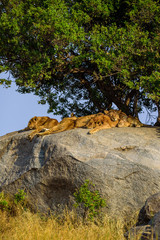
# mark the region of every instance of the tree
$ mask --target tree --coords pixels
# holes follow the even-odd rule
[[[49,102],[49,112],[56,114],[68,115],[72,112],[76,113],[78,116],[97,112],[111,108],[113,103],[121,110],[136,117],[144,105],[154,111],[153,104],[154,102],[158,108],[160,104],[160,53],[159,49],[160,35],[160,5],[158,0],[123,0],[119,1],[109,0],[59,0],[55,1],[51,0],[44,0],[40,1],[36,0],[2,0],[0,7],[0,71],[10,71],[16,81],[18,88],[21,93],[30,92],[40,96],[42,104]]]

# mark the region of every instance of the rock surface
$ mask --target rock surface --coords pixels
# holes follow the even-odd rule
[[[151,240],[149,239],[156,240],[160,240],[160,192],[151,196],[146,200],[145,204],[139,213],[139,218],[137,224],[136,223],[137,226],[130,229],[125,235],[129,240],[135,239],[140,240]]]
[[[106,210],[110,216],[128,216],[142,208],[146,199],[150,196],[160,191],[160,127],[148,128],[144,127],[142,128],[116,128],[100,131],[93,135],[88,135],[88,129],[76,129],[60,133],[35,138],[31,143],[27,137],[30,132],[14,132],[1,137],[0,138],[0,191],[4,190],[14,194],[19,189],[24,189],[29,193],[32,203],[41,211],[47,212],[50,208],[53,212],[65,204],[72,205],[72,199],[73,193],[86,179],[90,179],[96,186],[106,200],[108,206]]]
[[[157,193],[149,197],[146,201],[144,206],[141,210],[139,214],[139,215],[138,223],[136,224],[141,225],[148,224],[150,220],[152,220],[156,213],[160,212],[160,192]]]

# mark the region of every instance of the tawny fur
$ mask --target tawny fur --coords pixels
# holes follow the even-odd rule
[[[92,134],[99,131],[103,129],[107,129],[109,128],[116,127],[118,123],[119,119],[119,117],[117,114],[116,117],[115,116],[114,120],[113,122],[108,114],[107,115],[103,114],[97,114],[95,117],[90,120],[86,126],[88,128],[92,128],[89,132],[89,134]]]
[[[98,114],[90,115],[88,116],[92,116],[91,117],[87,119],[85,126],[87,128],[93,128],[97,126],[103,124],[101,123],[100,123],[102,119],[102,115],[103,116],[105,115],[102,113],[96,113]]]
[[[77,118],[75,124],[75,128],[78,128],[85,127],[89,120],[96,116],[96,114],[91,114],[93,115],[88,115],[80,117]]]
[[[117,126],[118,127],[129,127],[130,125],[131,124],[127,121],[128,117],[124,112],[121,112],[119,116],[120,117],[119,122]]]
[[[127,120],[130,124],[130,127],[141,127],[145,125],[141,123],[137,117],[128,116]]]
[[[87,122],[93,117],[95,116],[95,114],[91,115],[84,116],[80,117],[76,117],[71,114],[72,117],[66,118],[65,118],[56,126],[42,133],[37,134],[40,136],[47,135],[53,133],[58,133],[63,131],[72,130],[70,129],[85,127]]]
[[[101,130],[110,128],[115,127],[140,127],[145,126],[136,118],[131,116],[127,116],[125,113],[120,110],[115,110],[111,109],[113,110],[104,110],[104,113],[99,113],[80,117],[76,117],[73,113],[71,113],[71,117],[65,118],[59,123],[56,119],[52,119],[48,117],[34,117],[29,121],[28,126],[24,129],[22,130],[28,130],[35,129],[29,136],[30,140],[32,140],[35,135],[41,136],[50,134],[55,133],[57,133],[77,128],[85,127],[91,129],[88,133],[92,134]],[[43,130],[45,132],[40,132]]]
[[[47,129],[51,128],[57,125],[58,123],[59,122],[55,119],[52,119],[48,117],[36,117],[36,116],[31,119],[30,120],[27,127],[24,129],[22,130],[35,130],[30,134],[29,135],[29,139],[32,140],[35,135],[44,129],[44,130]]]
[[[49,135],[47,134],[56,133],[62,132],[64,131],[74,129],[75,125],[75,120],[76,122],[77,117],[73,116],[73,117],[64,118],[62,121],[52,128],[51,128],[48,130],[44,132],[38,134],[38,136]]]
[[[112,109],[108,111],[104,110],[106,111],[104,111],[105,115],[109,116],[112,121],[116,121],[120,119],[121,110],[116,110]]]
[[[133,117],[129,115],[128,117],[125,113],[121,112],[120,115],[120,120],[118,124],[118,127],[141,127],[145,125],[141,123],[137,117]]]

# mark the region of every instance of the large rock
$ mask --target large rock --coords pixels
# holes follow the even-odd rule
[[[136,222],[136,227],[131,228],[125,235],[127,238],[129,240],[137,239],[138,240],[151,240],[149,239],[156,240],[160,240],[160,192],[158,193],[153,195],[148,198],[145,203],[143,207],[140,211],[139,214],[139,218],[137,224]]]
[[[24,189],[29,193],[31,200],[40,211],[57,210],[62,206],[66,205],[72,205],[72,196],[76,188],[82,184],[84,180],[89,179],[96,184],[96,187],[107,201],[108,208],[106,210],[111,216],[129,216],[143,206],[146,199],[150,196],[160,191],[160,132],[158,127],[152,128],[147,128],[116,128],[100,131],[93,135],[88,135],[88,129],[76,129],[56,134],[35,138],[31,143],[27,137],[30,132],[16,132],[0,137],[0,191],[4,190],[14,194],[19,189]]]
[[[157,193],[149,197],[146,201],[144,206],[141,210],[139,214],[139,216],[138,220],[137,225],[143,225],[148,224],[150,220],[152,220],[156,213],[160,212],[160,192]]]

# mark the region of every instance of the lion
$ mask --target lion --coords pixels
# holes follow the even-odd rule
[[[141,123],[137,117],[133,117],[129,115],[127,119],[127,120],[130,124],[130,127],[141,127],[145,125]]]
[[[128,116],[123,112],[121,112],[120,115],[120,120],[118,124],[118,127],[141,127],[145,126],[145,125],[141,123],[137,117],[134,117],[130,115]]]
[[[57,133],[73,129],[75,128],[75,122],[77,118],[76,116],[72,115],[70,116],[72,117],[67,117],[65,118],[55,126],[54,126],[48,130],[44,131],[46,132],[39,133],[36,135],[41,136],[46,135],[54,133]]]
[[[31,118],[26,128],[20,131],[22,131],[35,130],[30,134],[29,135],[29,139],[32,140],[34,136],[38,133],[43,130],[49,129],[58,124],[58,121],[56,119],[52,119],[48,117],[40,117],[34,116],[36,117]]]
[[[82,128],[82,127],[90,129],[89,134],[92,134],[103,129],[106,129],[116,127],[139,127],[144,126],[136,117],[128,116],[123,112],[120,110],[116,110],[110,109],[112,110],[104,110],[104,113],[100,113],[88,115],[87,116],[77,117],[72,112],[70,117],[65,118],[60,122],[59,123],[56,119],[52,119],[48,117],[33,117],[29,122],[27,127],[20,131],[31,130],[35,130],[30,134],[29,135],[29,139],[32,140],[35,135],[41,136],[65,131],[77,128]]]
[[[102,113],[98,113],[93,115],[88,115],[92,117],[88,118],[84,126],[86,128],[90,128],[88,129],[93,128],[94,128],[99,125],[102,125],[102,121],[100,120],[102,120],[102,116],[105,114]]]
[[[105,112],[108,113],[108,118],[107,116],[103,117],[105,119],[103,119],[101,124],[97,122],[100,120],[100,115],[102,120],[103,113],[101,113],[88,115],[80,117],[76,117],[73,112],[72,114],[71,112],[71,117],[66,118],[62,119],[62,121],[55,126],[41,133],[35,133],[39,136],[42,136],[47,135],[53,133],[57,133],[73,129],[78,128],[86,127],[89,128],[93,128],[98,126],[98,125],[102,125],[105,121],[105,125],[107,125],[107,121],[110,121],[110,125],[109,126],[115,125],[115,123],[112,123],[111,118],[113,121],[117,120],[118,114],[115,109],[114,111],[110,110]],[[94,117],[96,117],[99,119],[94,119]],[[110,115],[111,119],[109,117]]]
[[[120,110],[113,110],[113,109],[108,111],[104,110],[104,113],[109,116],[110,116],[111,120],[114,121],[118,119],[119,117],[119,124],[118,122],[117,127],[141,127],[145,125],[141,123],[137,117],[134,117],[130,115],[129,116]]]
[[[119,116],[120,117],[119,122],[117,126],[118,127],[130,127],[130,123],[128,121],[128,116],[123,112],[121,112]]]
[[[109,116],[112,121],[118,121],[116,120],[120,119],[121,110],[117,110],[111,109],[112,110],[107,111],[109,110],[104,110],[104,114],[108,116]]]
[[[86,126],[87,128],[91,128],[93,129],[89,131],[89,134],[92,134],[100,130],[115,127],[141,127],[145,125],[141,123],[138,118],[130,116],[130,115],[128,116],[123,112],[120,110],[116,110],[112,109],[110,110],[104,110],[104,115],[98,115],[98,114],[89,121]]]
[[[82,116],[77,118],[75,122],[75,128],[80,128],[85,127],[89,120],[90,121],[94,116],[95,118],[96,114],[92,114],[90,115]]]
[[[110,128],[115,127],[116,127],[119,121],[119,114],[115,112],[115,114],[114,114],[113,110],[112,112],[104,112],[108,114],[98,114],[89,121],[86,125],[87,128],[92,128],[89,132],[89,134],[92,134],[101,130]],[[111,118],[110,116],[109,114],[111,114]]]
[[[62,119],[62,121],[54,127],[42,133],[36,134],[39,136],[47,135],[50,134],[57,133],[73,129],[77,128],[81,128],[86,126],[87,122],[95,116],[97,114],[88,115],[80,117],[76,117],[72,112],[71,117],[66,118]]]
[[[66,118],[62,119],[63,120],[54,127],[42,133],[39,133],[36,135],[40,136],[56,133],[57,133],[73,129],[77,128],[81,128],[86,127],[86,125],[90,119],[91,119],[95,116],[97,115],[95,114],[94,114],[78,117],[75,116],[74,113],[71,113],[71,117]],[[103,113],[98,113],[101,114]]]

